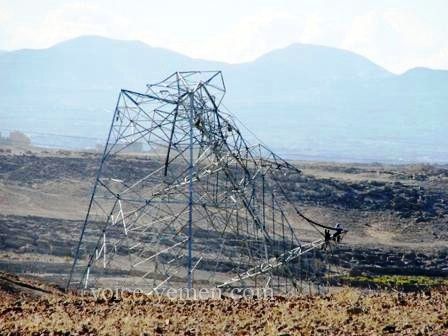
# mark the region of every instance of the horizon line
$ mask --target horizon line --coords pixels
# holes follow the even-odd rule
[[[114,41],[140,43],[150,48],[166,50],[193,59],[210,62],[221,63],[227,65],[238,65],[252,63],[265,56],[275,51],[287,49],[295,45],[300,45],[318,47],[327,48],[347,52],[356,55],[365,59],[393,75],[397,75],[398,76],[403,75],[410,71],[417,69],[424,69],[434,71],[448,71],[448,68],[434,68],[426,66],[421,66],[417,65],[400,72],[391,71],[391,70],[371,59],[355,51],[327,45],[310,43],[295,42],[291,43],[286,46],[271,49],[263,53],[248,61],[236,62],[231,62],[198,57],[162,46],[153,46],[141,40],[133,39],[124,39],[101,35],[95,34],[88,34],[84,35],[80,35],[57,42],[47,47],[36,48],[32,48],[4,49],[0,49],[0,57],[6,53],[25,51],[38,51],[51,49],[59,45],[73,40],[85,38],[97,38]]]

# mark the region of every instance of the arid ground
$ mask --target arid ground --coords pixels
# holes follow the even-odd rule
[[[333,255],[341,266],[355,273],[448,276],[448,166],[317,163],[313,162],[295,162],[304,174],[298,179],[290,182],[288,192],[308,216],[328,225],[342,223],[349,231],[342,244],[338,246]],[[0,154],[0,270],[43,276],[47,279],[62,284],[70,265],[85,213],[99,159],[98,154],[91,152],[72,152],[36,149],[3,148]],[[138,176],[145,173],[146,159],[140,155],[115,160],[114,166],[119,176]],[[303,239],[312,238],[315,233],[312,228],[304,228],[300,233]]]
[[[448,335],[448,317],[447,288],[442,288],[416,293],[361,292],[360,290],[345,288],[333,294],[322,296],[273,297],[264,299],[237,299],[224,297],[212,300],[183,300],[141,295],[117,296],[106,294],[95,297],[91,295],[82,296],[64,293],[54,286],[50,286],[38,281],[22,278],[2,273],[0,277],[0,333],[7,335],[29,334],[38,335],[181,335],[397,335]]]
[[[446,290],[440,287],[429,290],[417,280],[412,288],[423,289],[414,293],[402,294],[392,290],[373,292],[363,289],[338,288],[326,296],[299,296],[287,299],[278,297],[267,300],[231,300],[176,302],[166,299],[154,303],[152,298],[142,298],[135,302],[112,299],[102,300],[63,293],[54,286],[49,291],[40,281],[48,281],[60,286],[65,284],[85,212],[99,158],[95,152],[71,152],[51,150],[6,148],[0,150],[0,271],[18,274],[21,279],[3,273],[0,306],[0,333],[47,334],[51,331],[87,334],[105,333],[114,334],[121,333],[231,335],[236,334],[303,335],[377,335],[383,333],[417,335],[442,335],[448,330]],[[339,222],[350,231],[333,253],[333,258],[347,273],[348,283],[357,284],[370,277],[405,276],[427,276],[444,282],[448,275],[448,165],[398,165],[295,162],[303,173],[301,177],[291,182],[288,192],[307,215],[329,225]],[[147,161],[140,155],[115,160],[115,169],[120,174],[137,176],[144,173]],[[302,239],[312,238],[314,232],[301,230]],[[368,285],[381,284],[386,282],[371,280]],[[32,286],[44,286],[45,291],[35,290]],[[30,276],[37,280],[28,286]]]

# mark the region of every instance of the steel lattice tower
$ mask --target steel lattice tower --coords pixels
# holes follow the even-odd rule
[[[289,199],[285,187],[289,177],[301,172],[262,145],[249,145],[243,137],[235,120],[219,107],[226,91],[221,72],[204,72],[192,71],[175,73],[160,83],[148,85],[145,93],[122,90],[119,96],[106,144],[104,149],[67,286],[90,287],[98,281],[103,284],[119,283],[123,286],[156,289],[164,287],[188,288],[195,287],[270,286],[276,288],[292,288],[302,267],[301,256],[323,244],[323,239],[305,243],[298,238],[296,223],[300,221],[315,226],[318,231],[325,227],[301,214]],[[141,176],[122,166],[117,158],[126,159],[130,168],[135,160],[144,160],[146,172]],[[146,155],[129,155],[139,150]]]

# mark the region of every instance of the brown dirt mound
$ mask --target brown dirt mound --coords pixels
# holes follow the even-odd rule
[[[42,280],[29,277],[21,277],[8,273],[0,272],[0,293],[7,293],[13,295],[26,295],[34,297],[40,296],[44,296],[48,294],[59,295],[63,295],[63,289],[56,285],[48,283],[43,282]]]

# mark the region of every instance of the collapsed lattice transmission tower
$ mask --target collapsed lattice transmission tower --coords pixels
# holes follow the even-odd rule
[[[300,174],[298,170],[262,145],[251,146],[245,141],[234,118],[219,107],[226,91],[221,72],[192,72],[176,72],[160,83],[148,85],[145,93],[122,90],[119,96],[108,138],[99,167],[69,280],[68,286],[84,287],[119,283],[123,286],[156,289],[164,288],[207,287],[216,286],[222,288],[236,287],[269,286],[281,290],[295,287],[299,276],[306,273],[301,257],[325,243],[323,238],[306,242],[299,239],[297,226],[300,221],[313,226],[320,232],[325,227],[304,216],[290,200],[286,185],[291,177]]]

